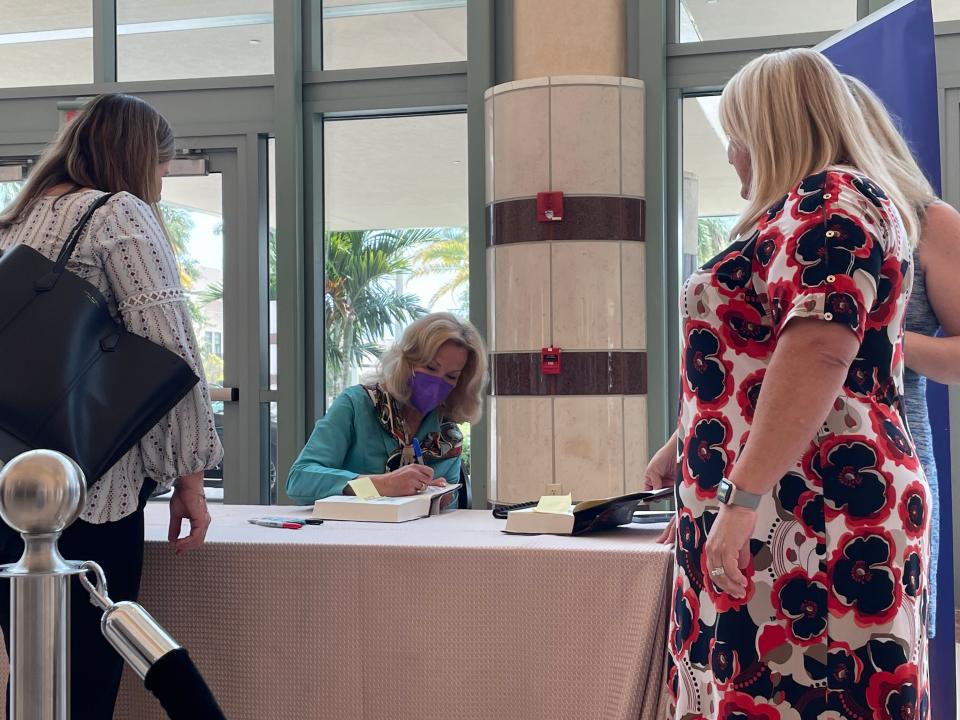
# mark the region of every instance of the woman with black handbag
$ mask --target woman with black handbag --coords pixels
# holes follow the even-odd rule
[[[0,215],[0,251],[27,244],[52,261],[87,211],[102,202],[87,219],[65,269],[94,286],[107,302],[110,313],[130,332],[178,354],[201,379],[173,409],[99,478],[88,478],[87,503],[79,519],[63,533],[59,546],[65,558],[94,560],[104,568],[113,600],[136,600],[143,563],[143,507],[153,491],[174,488],[170,504],[170,543],[178,554],[201,546],[210,520],[203,493],[203,473],[219,464],[224,451],[217,435],[199,353],[175,259],[157,207],[163,177],[174,154],[174,135],[167,121],[147,103],[133,96],[110,94],[96,97],[65,127],[40,159],[19,195]],[[111,719],[122,672],[122,660],[103,638],[99,626],[100,614],[76,580],[71,595],[71,717],[87,719]],[[0,562],[16,562],[23,548],[19,535],[0,523]],[[9,593],[0,587],[0,619],[9,651]],[[179,538],[182,520],[189,520],[190,534]]]

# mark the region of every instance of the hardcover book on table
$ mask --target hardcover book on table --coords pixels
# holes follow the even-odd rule
[[[461,484],[452,484],[442,487],[430,486],[417,495],[397,497],[380,497],[369,499],[364,499],[354,496],[342,495],[319,499],[314,504],[313,516],[325,520],[396,523],[408,521],[440,513],[440,498],[457,490]]]
[[[633,520],[634,513],[642,506],[656,501],[670,498],[673,494],[673,488],[664,488],[660,490],[632,493],[616,497],[583,501],[572,505],[567,513],[537,512],[536,508],[527,508],[509,511],[504,532],[522,534],[546,534],[579,535],[590,532],[630,524]]]

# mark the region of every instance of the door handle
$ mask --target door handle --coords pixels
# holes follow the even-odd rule
[[[235,402],[239,400],[239,388],[233,387],[209,387],[209,395],[212,402]]]

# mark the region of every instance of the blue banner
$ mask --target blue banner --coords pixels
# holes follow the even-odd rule
[[[883,102],[899,126],[916,159],[939,195],[941,186],[940,140],[936,62],[931,0],[901,0],[891,4],[817,46],[842,72],[858,78],[871,88]]]
[[[941,187],[940,137],[934,30],[930,0],[899,0],[872,14],[849,29],[832,37],[817,47],[843,72],[859,78],[881,98],[899,126],[906,141],[938,194]],[[930,647],[931,714],[932,720],[953,720],[957,719],[954,610],[952,506],[950,436],[947,388],[930,381],[927,395],[939,481],[940,499],[940,538],[937,615],[937,634]]]

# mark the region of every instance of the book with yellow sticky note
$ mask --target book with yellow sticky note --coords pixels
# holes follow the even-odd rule
[[[442,497],[451,493],[459,488],[461,484],[449,484],[443,487],[429,486],[416,495],[397,497],[384,497],[379,494],[369,477],[360,477],[348,483],[355,494],[334,496],[317,500],[314,504],[313,516],[325,520],[398,523],[438,514]]]
[[[523,534],[548,534],[577,535],[631,523],[635,511],[642,505],[672,497],[673,488],[666,488],[656,491],[639,492],[615,497],[573,503],[570,495],[541,497],[536,506],[513,510],[508,513],[505,532]]]

